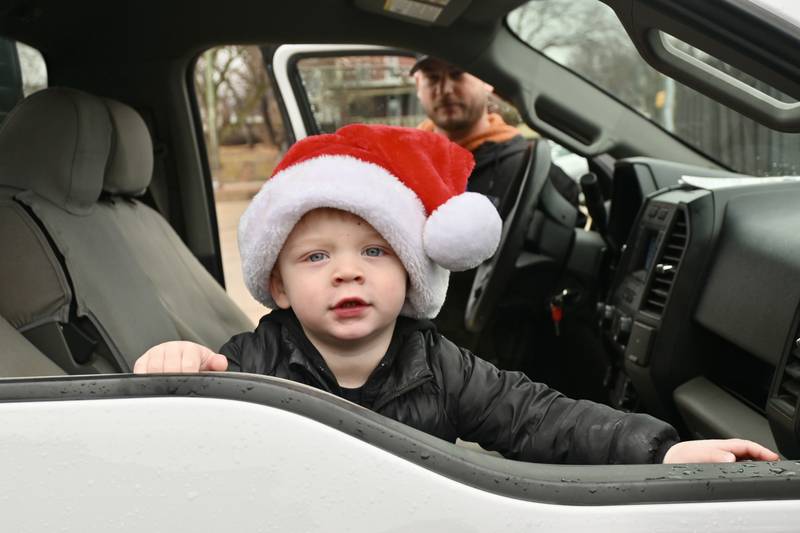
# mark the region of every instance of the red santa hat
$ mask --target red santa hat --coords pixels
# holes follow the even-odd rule
[[[335,133],[308,137],[293,145],[241,217],[239,228],[239,246],[246,286],[256,299],[268,307],[277,307],[269,291],[269,279],[279,253],[292,229],[304,214],[316,208],[335,208],[358,215],[372,225],[389,243],[404,265],[409,277],[409,286],[402,314],[416,318],[433,318],[444,303],[450,272],[471,269],[493,255],[499,242],[502,224],[496,209],[484,195],[466,192],[466,183],[474,165],[473,154],[438,134],[408,128],[356,124],[343,127]]]

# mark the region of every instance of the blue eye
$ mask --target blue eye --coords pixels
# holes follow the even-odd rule
[[[385,254],[385,251],[381,248],[376,246],[372,246],[365,249],[363,253],[367,256],[370,257],[377,257],[381,256]]]
[[[323,260],[326,258],[326,254],[322,252],[314,252],[307,257],[308,262],[318,262]]]

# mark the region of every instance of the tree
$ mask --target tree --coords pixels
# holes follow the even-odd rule
[[[195,70],[195,81],[201,109],[208,146],[210,164],[214,173],[219,169],[219,145],[243,142],[251,146],[257,142],[266,140],[279,147],[285,143],[285,135],[275,119],[277,112],[275,101],[265,73],[262,56],[258,47],[233,45],[210,49],[199,58]]]
[[[508,23],[514,32],[533,47],[595,84],[648,117],[659,117],[661,112],[656,103],[656,96],[664,87],[664,78],[642,60],[613,11],[601,2],[580,0],[543,0],[529,2],[512,13]]]

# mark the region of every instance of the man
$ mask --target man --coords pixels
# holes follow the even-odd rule
[[[489,104],[494,87],[459,68],[433,57],[423,56],[412,66],[411,73],[415,79],[417,95],[428,118],[419,127],[445,136],[473,153],[476,165],[468,181],[468,190],[486,195],[494,204],[504,219],[512,206],[517,191],[513,190],[512,183],[522,168],[529,143],[518,129],[506,123],[498,113],[491,112]],[[452,273],[445,304],[435,322],[440,331],[460,345],[480,352],[493,359],[501,349],[497,349],[497,342],[504,342],[516,336],[506,328],[517,329],[518,316],[506,317],[499,321],[504,327],[490,326],[492,339],[482,338],[465,330],[464,314],[475,271]],[[555,165],[551,165],[549,178],[558,191],[577,207],[579,190],[577,183]]]
[[[510,189],[511,183],[521,169],[528,143],[517,128],[507,124],[499,114],[490,112],[489,99],[494,87],[474,76],[438,59],[423,55],[410,70],[415,79],[417,94],[428,119],[420,125],[421,129],[442,134],[452,141],[471,151],[476,161],[476,166],[468,182],[469,190],[487,195],[504,218],[513,200]],[[550,172],[550,179],[562,195],[573,204],[577,205],[579,191],[577,183],[554,164]]]

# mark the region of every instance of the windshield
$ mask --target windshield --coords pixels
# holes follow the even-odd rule
[[[612,9],[597,0],[532,0],[510,13],[507,21],[510,28],[518,37],[553,60],[575,72],[693,147],[738,172],[757,176],[800,175],[800,135],[785,133],[770,129],[656,71],[641,58]],[[782,100],[781,94],[772,94],[770,87],[762,86],[759,90]],[[699,54],[703,52],[686,48],[690,52]],[[705,61],[714,61],[706,56]]]

